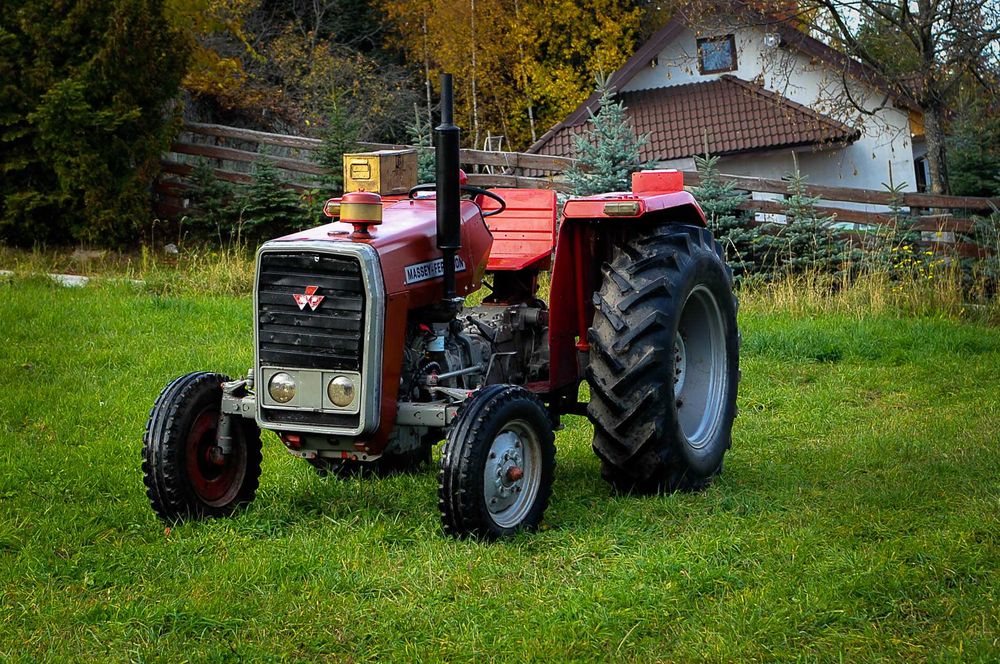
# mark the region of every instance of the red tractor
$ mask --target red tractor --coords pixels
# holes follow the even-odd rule
[[[368,192],[351,192],[326,204],[332,223],[267,242],[258,250],[254,296],[254,365],[244,380],[202,371],[177,378],[164,389],[154,405],[144,434],[144,480],[154,511],[165,520],[228,515],[254,498],[261,469],[260,428],[274,430],[289,451],[324,473],[337,475],[411,468],[430,460],[431,446],[444,438],[439,475],[439,503],[446,534],[493,539],[537,527],[549,502],[555,466],[554,433],[563,414],[587,414],[594,425],[593,449],[601,460],[603,477],[618,491],[645,493],[703,488],[722,468],[736,410],[739,338],[731,274],[694,198],[683,190],[679,172],[649,171],[634,174],[632,192],[569,199],[557,227],[555,193],[541,190],[487,190],[460,184],[459,129],[452,122],[450,77],[442,77],[442,124],[435,129],[436,184],[417,187],[393,200]],[[538,298],[539,274],[551,269],[549,303]],[[479,305],[464,307],[465,297],[484,286],[489,290]],[[590,385],[589,404],[578,398],[583,379]]]

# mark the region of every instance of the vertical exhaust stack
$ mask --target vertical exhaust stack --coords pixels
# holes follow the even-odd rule
[[[456,297],[455,254],[461,246],[459,163],[460,130],[453,122],[453,91],[451,74],[441,74],[441,124],[434,129],[434,138],[436,161],[436,178],[437,246],[443,253],[443,275],[444,297],[445,301],[454,301]]]

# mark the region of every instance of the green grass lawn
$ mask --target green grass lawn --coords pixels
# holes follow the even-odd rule
[[[770,313],[750,302],[742,311],[743,349],[740,412],[724,474],[706,493],[645,498],[611,496],[599,473],[586,420],[570,417],[556,439],[559,452],[554,494],[543,531],[494,545],[443,538],[436,508],[436,473],[363,480],[320,479],[268,434],[258,501],[235,519],[186,524],[166,530],[149,509],[140,474],[141,433],[153,399],[172,376],[202,368],[242,375],[252,360],[249,298],[153,295],[129,286],[55,287],[43,279],[0,282],[0,660],[145,661],[444,659],[702,661],[997,661],[1000,657],[1000,329],[940,319]]]

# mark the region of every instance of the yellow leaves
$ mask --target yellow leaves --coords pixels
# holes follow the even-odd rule
[[[259,5],[260,0],[166,0],[164,10],[168,21],[173,28],[185,36],[191,48],[191,58],[188,71],[183,82],[184,87],[194,93],[206,93],[218,97],[223,104],[232,106],[240,103],[239,99],[244,96],[247,76],[239,59],[222,54],[210,45],[212,36],[229,36],[241,43],[248,53],[253,54],[243,27],[245,17]]]
[[[458,121],[468,130],[472,125],[471,80],[476,79],[480,133],[504,134],[514,149],[525,149],[530,142],[529,105],[536,119],[536,132],[540,135],[579,105],[593,90],[594,75],[600,72],[608,74],[620,67],[634,51],[644,9],[637,5],[609,0],[420,0],[388,0],[382,6],[395,25],[396,39],[414,65],[426,63],[436,88],[438,71],[447,71],[456,75],[456,100]]]

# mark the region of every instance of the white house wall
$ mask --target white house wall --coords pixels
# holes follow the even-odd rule
[[[890,163],[894,183],[905,182],[905,191],[916,191],[908,111],[894,108],[884,93],[853,79],[848,79],[852,98],[875,116],[861,114],[845,94],[841,74],[825,62],[815,61],[791,47],[767,48],[764,44],[765,29],[754,27],[723,27],[706,29],[697,35],[688,28],[671,40],[658,56],[655,66],[649,66],[633,77],[622,91],[626,92],[714,80],[723,74],[700,74],[697,65],[697,38],[734,34],[738,56],[738,69],[727,73],[759,84],[763,87],[862,131],[861,139],[842,149],[798,153],[800,169],[812,184],[881,190],[889,181]],[[736,174],[777,179],[792,170],[791,154],[726,159],[723,171]]]

